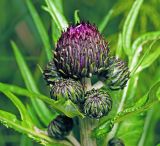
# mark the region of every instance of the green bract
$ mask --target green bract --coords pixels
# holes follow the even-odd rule
[[[108,93],[105,91],[98,90],[92,89],[92,90],[87,92],[85,97],[86,99],[84,105],[84,112],[86,115],[87,116],[91,118],[96,118],[98,119],[108,114],[112,107],[112,101]]]
[[[129,80],[129,75],[130,73],[128,67],[125,62],[118,58],[114,57],[110,57],[109,59],[108,66],[107,68],[103,68],[100,72],[99,74],[102,78],[107,84],[110,89],[113,90],[123,89],[126,85],[128,80]]]
[[[73,102],[76,103],[80,102],[80,103],[84,101],[84,94],[83,87],[81,83],[72,79],[58,79],[60,80],[56,80],[52,85],[50,90],[50,94],[52,99],[57,100],[58,98],[62,98],[69,99]]]
[[[53,84],[54,84],[55,81],[60,78],[54,63],[53,61],[50,61],[47,65],[43,72],[43,76],[48,85]]]
[[[57,139],[64,139],[69,133],[71,131],[73,127],[73,121],[72,119],[68,117],[63,115],[60,115],[56,117],[57,118],[50,122],[50,124],[48,126],[48,130],[47,128],[48,134],[49,136],[54,138]]]

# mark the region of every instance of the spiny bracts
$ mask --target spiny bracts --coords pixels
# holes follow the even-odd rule
[[[68,28],[67,31],[63,32],[57,44],[56,48],[54,52],[54,59],[57,69],[61,74],[64,77],[79,78],[86,77],[90,77],[97,72],[97,70],[106,64],[107,64],[108,56],[109,49],[108,44],[105,40],[101,35],[96,27],[97,26],[92,25],[89,23],[81,22]]]
[[[82,84],[78,81],[76,81],[72,79],[59,79],[54,82],[54,84],[52,84],[50,91],[51,98],[55,100],[58,100],[58,98],[62,98],[69,99],[73,102],[76,103],[80,103],[84,101],[84,92]]]
[[[60,79],[59,73],[58,72],[53,61],[50,61],[45,68],[43,72],[43,77],[45,81],[46,81],[48,85],[50,85],[54,84],[54,82],[58,79]]]
[[[72,119],[68,117],[63,115],[60,115],[56,117],[57,118],[53,120],[49,123],[47,131],[49,136],[55,138],[55,139],[59,139],[60,140],[65,139],[65,138],[69,133],[72,129],[73,127],[73,121]]]
[[[112,107],[112,100],[108,93],[105,91],[92,89],[92,90],[87,92],[85,97],[86,99],[84,105],[84,111],[85,115],[91,118],[95,118],[98,119],[108,114]]]
[[[108,66],[103,70],[101,70],[101,72],[99,74],[103,79],[111,90],[117,90],[122,89],[126,86],[127,82],[129,79],[130,72],[129,71],[128,67],[125,62],[118,58],[114,57],[110,57],[108,61]]]

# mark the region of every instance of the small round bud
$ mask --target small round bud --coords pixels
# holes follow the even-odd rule
[[[60,80],[56,80],[50,90],[50,94],[52,99],[57,100],[57,99],[62,97],[66,99],[70,99],[71,101],[75,103],[79,103],[80,101],[80,103],[84,101],[84,91],[81,83],[72,79],[58,79]]]
[[[73,121],[72,119],[68,117],[63,115],[60,115],[56,117],[57,118],[50,122],[50,123],[47,130],[48,132],[48,134],[49,136],[54,138],[57,139],[61,140],[65,138],[69,133],[72,129],[73,127]]]
[[[64,77],[79,78],[86,77],[90,77],[97,72],[97,70],[107,62],[109,49],[108,44],[105,40],[101,35],[98,30],[95,26],[88,23],[86,23],[82,22],[68,28],[66,32],[63,32],[59,40],[58,41],[54,54],[54,58],[55,64],[58,70]]]
[[[60,78],[58,74],[57,70],[53,61],[49,62],[43,72],[43,76],[48,85],[53,84],[55,80],[59,79]]]
[[[86,115],[87,116],[91,118],[96,118],[98,119],[108,114],[112,107],[112,101],[108,93],[104,91],[92,89],[92,90],[87,92],[85,97],[86,99],[85,103],[84,104],[84,112]]]
[[[125,62],[121,60],[120,59],[115,57],[111,57],[110,59],[109,57],[108,67],[104,70],[101,71],[100,74],[101,77],[105,77],[105,81],[110,89],[113,90],[117,90],[122,89],[126,86],[127,82],[129,79],[129,77],[130,73],[128,68]]]
[[[122,140],[118,138],[113,138],[109,140],[108,145],[109,146],[125,146]]]

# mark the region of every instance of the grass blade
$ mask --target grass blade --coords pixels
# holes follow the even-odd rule
[[[21,117],[22,121],[31,128],[33,127],[33,123],[32,123],[29,115],[26,110],[25,106],[23,104],[18,98],[18,97],[15,96],[15,95],[8,91],[3,91],[3,92],[13,103],[17,108],[19,110]]]
[[[40,17],[37,12],[34,6],[31,1],[32,0],[29,0],[25,1],[30,12],[34,22],[38,31],[39,35],[40,36],[43,43],[44,48],[47,56],[48,60],[51,60],[52,58],[52,53],[50,44],[48,35],[42,22]]]
[[[160,32],[158,31],[154,32],[150,32],[143,35],[136,39],[132,45],[132,49],[134,53],[134,54],[131,59],[129,64],[131,72],[135,67],[136,69],[137,64],[140,54],[141,51],[143,50],[142,45],[148,42],[148,41],[160,39]]]
[[[131,72],[131,73],[130,77],[131,76],[137,73],[138,73],[144,69],[148,67],[159,57],[160,53],[160,51],[158,47],[156,50],[152,51],[154,53],[150,53],[152,48],[153,48],[153,46],[156,41],[155,39],[150,46],[151,47],[148,47],[144,54],[141,58],[137,64],[133,69]]]
[[[157,40],[160,39],[160,31],[155,31],[157,32],[150,32],[146,33],[139,37],[133,42],[132,47],[133,51],[135,52],[137,49],[138,48],[149,41],[153,40]]]
[[[16,60],[20,70],[22,76],[26,85],[26,86],[29,91],[33,91],[37,93],[39,92],[36,86],[35,82],[27,65],[23,58],[23,57],[19,51],[19,50],[14,42],[11,42],[12,47],[15,55]],[[40,118],[41,122],[42,120],[45,125],[46,125],[52,120],[52,116],[53,116],[46,106],[41,100],[35,99],[31,99],[33,106],[37,113]]]
[[[146,56],[142,63],[137,70],[138,72],[141,71],[146,68],[150,66],[155,60],[159,58],[160,54],[160,48],[155,48],[157,49],[152,52],[154,53],[150,53],[147,57]]]
[[[65,18],[59,9],[58,10],[55,4],[54,0],[45,0],[45,1],[47,5],[47,7],[45,7],[45,10],[49,12],[53,19],[60,31],[61,31],[67,28],[68,26],[67,20]]]
[[[55,2],[54,3],[58,10],[62,13],[63,13],[63,0],[51,0]]]
[[[131,49],[131,38],[135,22],[136,22],[136,19],[138,15],[140,8],[143,2],[143,0],[135,0],[135,1],[127,17],[123,27],[122,37],[123,39],[123,46],[125,53],[129,56],[130,56],[132,52]]]
[[[56,24],[52,21],[52,36],[53,44],[56,44],[61,34],[60,30],[58,29]]]
[[[122,35],[123,34],[119,33],[117,47],[116,52],[116,56],[119,57],[123,56],[122,55],[122,50],[123,52],[122,47],[123,47],[122,42]]]
[[[151,117],[152,119],[153,110],[149,110],[151,111],[148,111],[147,116],[146,116],[144,125],[142,134],[138,144],[138,146],[144,146],[144,141],[145,143],[147,133],[148,131],[148,127],[149,127],[152,120]]]

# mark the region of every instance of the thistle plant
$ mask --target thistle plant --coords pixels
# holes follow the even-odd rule
[[[154,130],[159,120],[159,115],[154,112],[159,110],[160,90],[159,66],[158,58],[160,54],[159,46],[160,32],[158,31],[148,32],[148,26],[143,24],[148,24],[148,14],[146,10],[149,4],[140,0],[131,1],[125,6],[119,6],[120,2],[117,2],[115,6],[110,10],[104,18],[101,23],[92,23],[89,17],[83,18],[81,22],[77,9],[74,14],[74,22],[69,23],[63,13],[62,1],[46,0],[43,3],[43,10],[49,19],[49,27],[51,31],[47,31],[46,23],[42,21],[42,16],[38,14],[37,10],[31,0],[23,1],[30,15],[42,42],[42,56],[38,57],[39,61],[35,71],[35,76],[31,72],[28,65],[23,56],[14,40],[10,42],[13,49],[14,55],[26,87],[22,87],[0,82],[0,91],[6,97],[10,99],[19,112],[19,115],[7,111],[9,110],[0,110],[0,121],[5,126],[13,129],[25,135],[21,139],[21,144],[16,145],[25,145],[25,141],[30,142],[30,145],[63,146],[147,146],[156,145],[160,142],[153,138],[160,134],[155,134]],[[121,24],[116,24],[117,28],[121,28],[119,32],[114,27],[109,24],[116,16],[124,17]],[[153,28],[157,29],[159,22],[152,16]],[[117,31],[114,35],[108,34],[111,29]],[[154,13],[158,16],[156,8]],[[105,30],[106,26],[107,27],[107,36]],[[31,141],[30,139],[34,140],[36,144]],[[139,31],[140,27],[144,31]],[[142,17],[145,23],[142,23]],[[141,11],[146,13],[139,13]]]
[[[47,83],[50,87],[50,95],[53,100],[61,100],[61,98],[65,98],[66,100],[70,100],[75,103],[81,112],[88,118],[95,119],[99,119],[107,115],[111,111],[112,107],[112,98],[107,91],[99,91],[104,86],[97,86],[98,89],[93,88],[91,83],[92,79],[92,75],[100,76],[105,78],[109,81],[108,85],[110,89],[123,89],[126,85],[129,78],[129,71],[127,65],[123,61],[113,57],[109,56],[109,48],[107,43],[99,32],[97,27],[93,25],[88,22],[81,22],[74,25],[69,26],[66,31],[64,31],[58,41],[54,53],[53,63],[49,62],[46,68],[43,73],[45,79]],[[49,133],[55,133],[53,137],[56,137],[56,131],[60,131],[58,125],[51,123],[49,126]],[[86,145],[96,145],[95,140],[89,142],[89,137],[85,140],[81,139],[81,144],[85,146]],[[83,121],[83,119],[79,119],[86,127],[91,126],[91,130],[95,127],[90,125],[90,119],[87,121]],[[88,135],[87,129],[80,128],[82,134]],[[60,122],[59,123],[63,130],[63,125]],[[58,130],[52,130],[52,127],[56,127],[54,129]]]

